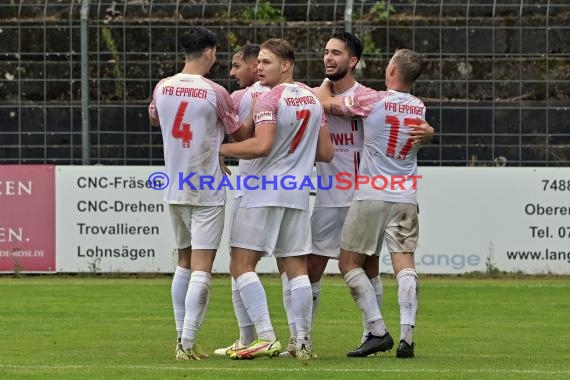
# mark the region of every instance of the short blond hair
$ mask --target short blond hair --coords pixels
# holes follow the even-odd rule
[[[292,47],[288,41],[283,39],[274,38],[265,41],[260,45],[261,49],[268,50],[283,61],[289,61],[293,64],[295,59],[294,55],[294,51]]]
[[[408,83],[412,83],[419,77],[423,70],[425,64],[425,60],[423,55],[415,51],[407,49],[397,49],[393,57],[395,66],[397,68],[402,80]]]

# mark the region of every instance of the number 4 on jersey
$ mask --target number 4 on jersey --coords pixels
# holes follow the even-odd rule
[[[182,122],[183,118],[189,102],[185,101],[182,101],[178,108],[172,128],[172,136],[176,139],[182,139],[183,148],[190,148],[190,142],[192,139],[192,134],[190,124]]]
[[[393,115],[387,115],[386,118],[386,123],[390,125],[390,131],[388,143],[386,151],[386,156],[400,160],[404,160],[410,151],[413,145],[413,139],[409,136],[405,143],[398,155],[396,156],[395,150],[398,142],[398,137],[400,130],[400,121],[398,117]],[[404,126],[409,127],[421,124],[420,123],[419,119],[415,118],[404,118]]]

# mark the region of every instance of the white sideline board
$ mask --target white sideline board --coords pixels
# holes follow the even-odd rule
[[[488,265],[507,272],[570,274],[570,168],[483,168],[461,167],[421,167],[418,183],[418,197],[420,213],[420,238],[415,257],[418,273],[457,274],[475,271],[487,271]],[[176,265],[176,253],[167,205],[162,202],[162,191],[149,188],[145,185],[150,174],[165,169],[159,166],[57,166],[56,171],[56,264],[57,272],[173,272]],[[214,273],[227,273],[229,266],[229,235],[234,195],[232,190],[227,190],[227,197],[225,227],[221,245],[214,264]],[[273,258],[263,258],[258,266],[259,273],[276,273],[277,269]],[[384,246],[381,257],[381,272],[392,272],[389,254]],[[332,259],[327,267],[327,273],[338,273],[337,262]],[[232,184],[238,167],[232,167]],[[311,208],[314,200],[311,196]]]

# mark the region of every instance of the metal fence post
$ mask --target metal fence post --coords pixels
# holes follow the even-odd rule
[[[349,33],[352,33],[352,21],[353,5],[353,1],[351,0],[347,0],[345,5],[344,18],[345,27],[345,31]]]
[[[83,165],[90,165],[90,145],[89,122],[89,59],[88,32],[89,10],[89,0],[82,0],[80,16],[81,24],[80,32],[81,34],[80,40],[81,44],[81,111],[82,133],[82,161]]]

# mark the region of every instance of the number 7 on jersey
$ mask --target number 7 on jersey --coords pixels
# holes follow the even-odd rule
[[[293,153],[296,149],[302,138],[305,132],[310,116],[310,110],[306,109],[296,111],[296,120],[302,120],[301,125],[294,137],[291,143],[288,153]]]

